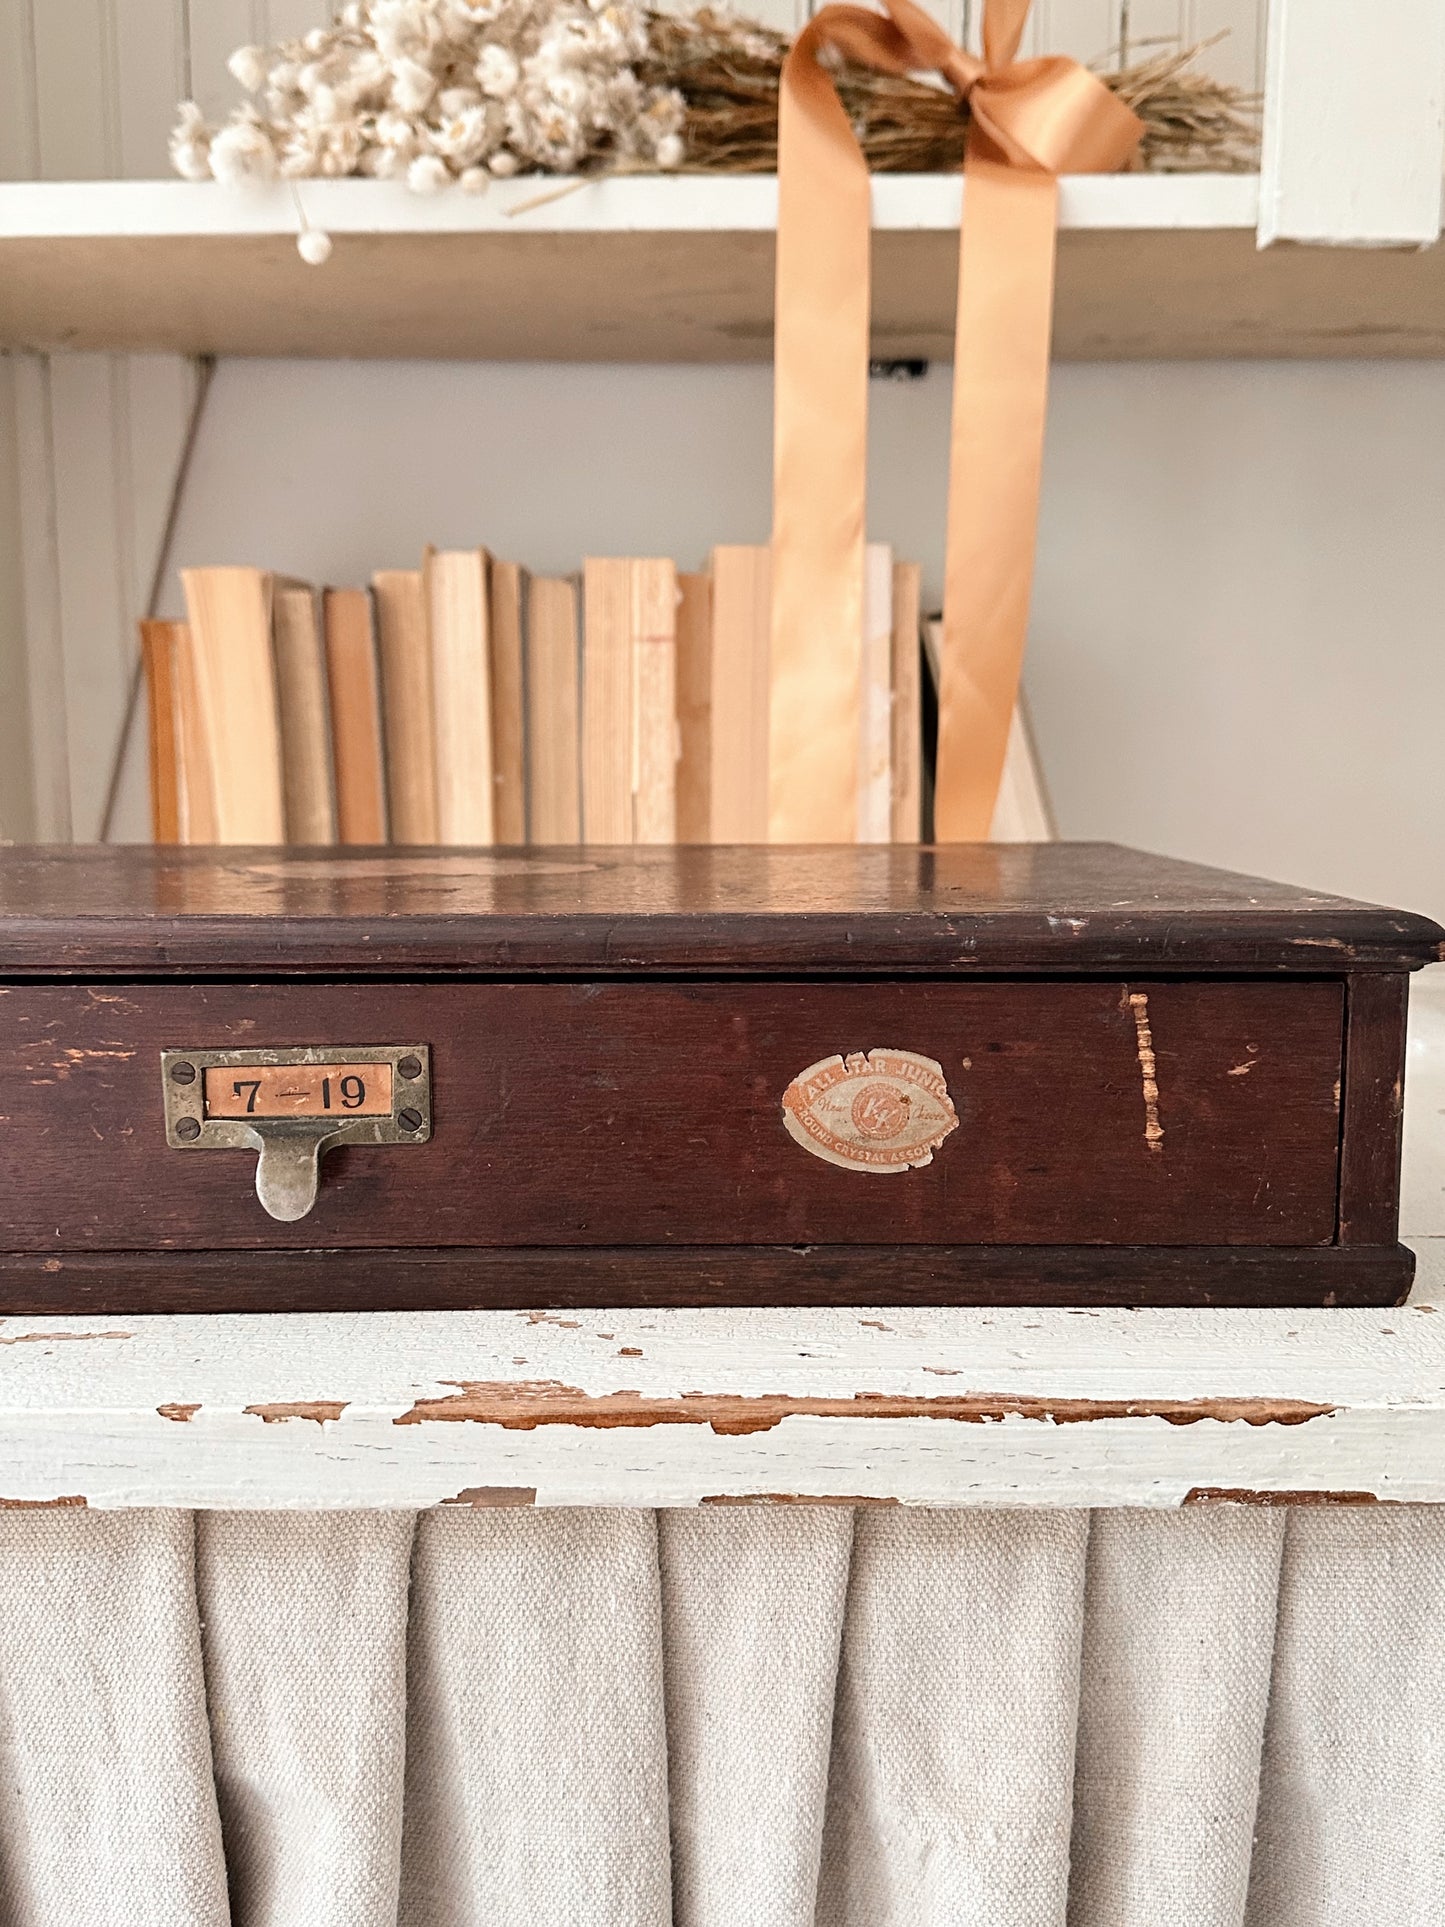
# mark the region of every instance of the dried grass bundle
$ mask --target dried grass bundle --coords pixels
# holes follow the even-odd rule
[[[638,66],[639,80],[676,89],[685,101],[685,171],[765,174],[775,171],[779,77],[788,37],[766,27],[705,8],[688,16],[652,13],[648,22],[649,54]],[[1210,40],[1194,48],[1169,50],[1100,76],[1145,122],[1136,165],[1150,171],[1249,171],[1257,165],[1258,133],[1253,97],[1194,68],[1192,63]],[[845,64],[839,67],[839,91],[871,168],[879,173],[955,171],[963,162],[967,112],[950,90],[927,81],[891,76]]]

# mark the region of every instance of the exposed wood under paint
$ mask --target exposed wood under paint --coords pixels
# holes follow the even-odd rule
[[[122,1330],[99,1321],[4,1320],[0,1353],[0,1446],[7,1502],[110,1506],[405,1508],[441,1504],[708,1504],[797,1502],[1169,1507],[1206,1502],[1445,1500],[1445,1239],[1421,1239],[1417,1296],[1398,1311],[809,1310],[326,1315],[141,1318]]]

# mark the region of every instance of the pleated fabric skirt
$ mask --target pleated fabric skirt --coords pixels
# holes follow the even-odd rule
[[[1445,1508],[1200,1506],[1180,1513],[1005,1511],[779,1505],[685,1511],[496,1509],[354,1514],[0,1512],[0,1920],[11,1927],[789,1927],[1424,1927],[1445,1917]]]

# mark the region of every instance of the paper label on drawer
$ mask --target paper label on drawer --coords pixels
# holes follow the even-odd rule
[[[928,1164],[935,1150],[959,1123],[939,1062],[907,1050],[875,1049],[863,1054],[835,1055],[811,1065],[790,1084],[782,1099],[784,1123],[790,1135],[810,1153],[841,1168],[873,1173],[898,1172]]]

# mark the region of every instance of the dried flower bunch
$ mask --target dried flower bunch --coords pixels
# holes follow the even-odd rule
[[[184,103],[169,145],[173,163],[185,178],[237,181],[357,175],[404,179],[417,192],[433,192],[455,180],[476,191],[492,177],[527,172],[570,174],[598,165],[666,170],[683,161],[683,97],[666,84],[642,82],[636,68],[648,52],[648,15],[629,0],[351,0],[333,25],[270,49],[242,47],[230,58],[230,71],[254,97],[217,130],[208,128],[195,102]]]
[[[494,176],[630,171],[766,172],[775,168],[779,75],[788,39],[773,29],[708,8],[687,16],[656,12],[623,0],[350,0],[333,25],[271,49],[244,47],[231,57],[230,71],[252,96],[219,130],[209,127],[194,102],[184,103],[170,141],[173,163],[185,178],[237,181],[360,175],[403,179],[417,192],[433,192],[454,181],[478,191]],[[1191,68],[1194,52],[1171,50],[1102,77],[1146,123],[1139,165],[1165,171],[1236,170],[1255,165],[1257,135],[1249,97]],[[961,165],[967,114],[953,94],[937,84],[844,66],[839,87],[870,164],[877,171],[947,171]]]

